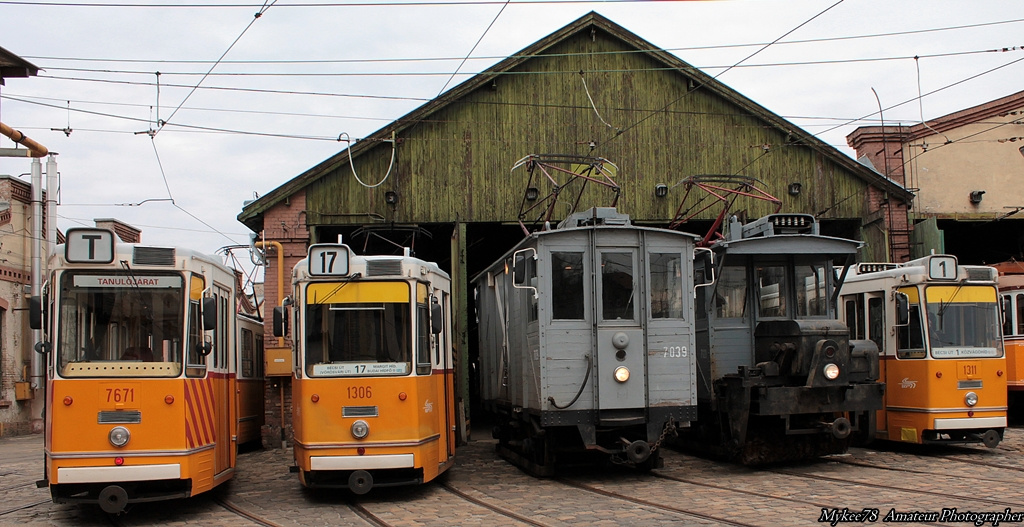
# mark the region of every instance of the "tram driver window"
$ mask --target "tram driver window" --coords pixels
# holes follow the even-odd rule
[[[909,323],[904,326],[897,326],[897,336],[898,344],[897,357],[902,359],[925,358],[924,340],[920,306],[915,303],[911,303],[909,307]]]
[[[607,252],[602,254],[601,268],[602,304],[602,319],[607,320],[635,320],[635,315],[633,268],[632,255],[628,253],[615,253]]]
[[[755,284],[757,288],[757,297],[759,301],[759,316],[764,317],[784,317],[787,313],[786,298],[789,290],[786,281],[786,270],[784,266],[763,266],[755,269]]]
[[[562,319],[583,320],[584,314],[583,252],[552,252],[552,311],[554,320]]]
[[[656,319],[667,318],[683,318],[683,287],[681,257],[678,253],[652,253],[650,257],[651,307],[651,317]]]
[[[746,314],[746,303],[748,286],[747,281],[746,268],[742,266],[724,266],[721,270],[721,274],[715,286],[715,317],[720,318],[743,318]]]

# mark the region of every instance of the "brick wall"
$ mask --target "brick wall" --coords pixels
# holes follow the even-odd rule
[[[261,239],[280,242],[283,253],[283,267],[279,262],[278,248],[269,244],[266,251],[267,261],[264,277],[265,318],[264,335],[265,348],[278,347],[278,338],[273,336],[272,319],[273,308],[281,304],[281,298],[290,294],[291,269],[307,255],[309,232],[305,222],[305,192],[301,191],[276,205],[264,215],[264,228]],[[293,437],[291,422],[291,377],[269,377],[266,384],[265,413],[265,425],[262,432],[263,444],[268,447],[282,447],[282,439],[290,443]],[[283,280],[284,296],[279,292],[279,268],[283,268]],[[284,340],[284,346],[291,346],[290,334]],[[282,422],[282,386],[284,394],[284,418]]]

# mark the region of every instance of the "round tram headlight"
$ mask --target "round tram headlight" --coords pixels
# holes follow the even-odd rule
[[[837,365],[833,363],[829,363],[824,367],[823,372],[825,377],[829,380],[834,380],[838,377],[840,373],[840,369]]]
[[[968,407],[974,407],[978,402],[978,396],[974,391],[966,393],[964,401]]]
[[[618,366],[614,371],[614,377],[617,382],[621,383],[625,383],[630,377],[630,373],[628,368],[624,366]]]
[[[369,427],[367,422],[362,420],[357,420],[352,424],[351,431],[352,435],[357,439],[363,439],[368,436],[369,431]]]
[[[108,435],[109,442],[114,446],[119,448],[124,446],[130,441],[130,433],[128,429],[122,426],[112,428]]]

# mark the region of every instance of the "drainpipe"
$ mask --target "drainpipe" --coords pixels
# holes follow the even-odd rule
[[[284,253],[282,243],[275,241],[257,240],[254,245],[265,250],[266,250],[268,245],[275,249],[277,257],[277,300],[280,305],[284,297]],[[285,407],[285,396],[284,381],[279,382],[280,395],[281,435],[283,449],[285,446],[284,436],[286,428]],[[285,339],[283,335],[278,338],[278,348],[285,348]]]

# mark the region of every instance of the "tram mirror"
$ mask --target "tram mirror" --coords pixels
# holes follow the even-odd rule
[[[432,333],[436,335],[441,333],[443,329],[443,320],[442,316],[443,314],[442,309],[436,298],[433,298],[431,308],[431,327]]]
[[[287,332],[287,318],[284,306],[280,306],[273,309],[273,333],[275,337],[284,337]]]
[[[694,285],[694,297],[696,298],[698,288],[711,286],[715,283],[714,260],[714,253],[710,249],[704,248],[695,248],[694,253],[694,259],[695,271],[702,280]]]
[[[894,296],[896,307],[896,325],[901,326],[905,326],[909,324],[909,299],[906,293],[896,292]]]
[[[42,329],[43,317],[42,301],[40,296],[33,296],[29,298],[29,314],[30,328],[34,330],[38,330]]]
[[[202,303],[202,307],[203,325],[204,331],[214,330],[216,328],[217,316],[217,302],[215,297],[204,297]]]
[[[512,270],[513,280],[513,286],[517,288],[533,290],[535,296],[537,295],[536,282],[536,265],[537,253],[535,248],[527,248],[516,251],[513,255],[513,266]]]

